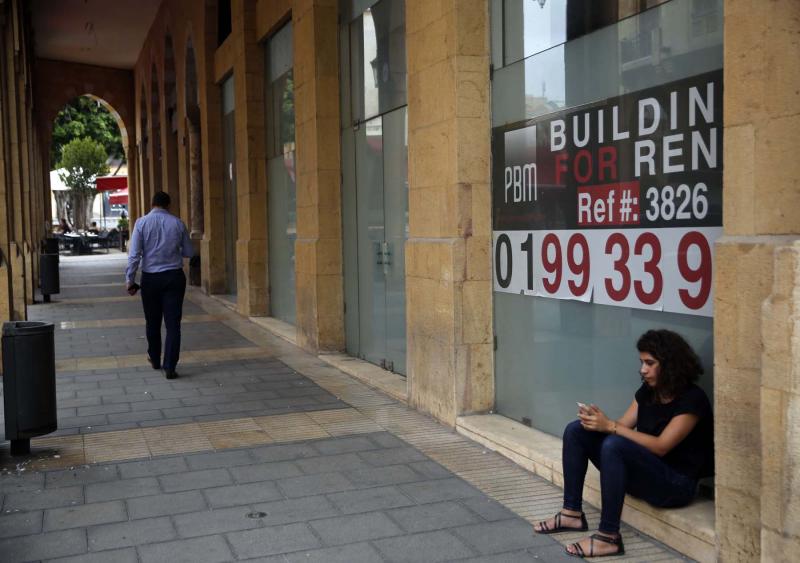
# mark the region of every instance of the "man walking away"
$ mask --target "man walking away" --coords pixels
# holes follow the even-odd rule
[[[187,228],[180,219],[169,213],[170,197],[166,192],[158,192],[153,197],[151,211],[136,221],[129,245],[129,255],[126,276],[128,293],[134,296],[140,286],[134,281],[141,262],[141,294],[146,323],[146,334],[148,345],[148,360],[154,369],[163,368],[167,379],[177,378],[176,368],[179,358],[182,309],[186,286],[186,279],[182,268],[184,257],[190,258],[194,253]],[[161,329],[162,319],[166,327],[163,362],[161,362]]]

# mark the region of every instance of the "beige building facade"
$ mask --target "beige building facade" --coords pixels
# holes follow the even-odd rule
[[[700,560],[789,561],[800,548],[800,422],[800,357],[797,316],[800,281],[800,165],[798,160],[800,3],[789,0],[755,4],[738,0],[607,1],[598,13],[583,12],[566,2],[479,0],[233,0],[229,2],[165,0],[153,6],[153,20],[127,69],[36,57],[27,3],[0,2],[0,31],[5,53],[0,71],[0,301],[5,319],[24,319],[36,287],[39,242],[48,229],[48,146],[54,115],[70,98],[87,93],[102,101],[118,119],[128,160],[131,217],[143,215],[154,192],[167,190],[198,246],[201,289],[324,358],[357,357],[364,363],[332,360],[442,422],[500,451],[543,476],[560,482],[558,433],[549,427],[547,404],[579,400],[602,402],[604,384],[616,391],[619,381],[604,380],[602,347],[610,329],[628,348],[635,368],[635,340],[642,326],[684,327],[706,362],[715,415],[716,472],[696,510],[656,511],[630,502],[623,517],[653,536]],[[693,114],[699,120],[715,92],[720,157],[711,163],[709,136],[693,148],[708,170],[702,182],[716,182],[720,199],[707,204],[714,219],[690,227],[712,235],[713,273],[705,314],[669,309],[669,304],[606,306],[595,293],[550,301],[521,286],[516,295],[497,289],[498,277],[512,276],[499,236],[518,227],[502,227],[498,195],[508,190],[496,139],[552,124],[552,116],[586,107],[610,118],[614,107],[683,89],[697,92]],[[585,386],[561,361],[587,344],[598,376]],[[697,282],[684,295],[697,295],[701,267],[688,259],[679,270]],[[573,229],[546,215],[526,232]],[[542,173],[536,187],[545,199],[556,182]],[[538,26],[545,9],[550,16],[547,42]],[[581,270],[577,253],[563,270]],[[633,148],[619,141],[620,161]],[[636,380],[623,391],[632,397]]]

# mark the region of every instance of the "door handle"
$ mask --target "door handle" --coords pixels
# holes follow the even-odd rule
[[[391,265],[391,260],[390,243],[384,240],[381,244],[381,251],[383,255],[383,265]]]
[[[376,254],[377,259],[376,264],[379,265],[383,265],[384,263],[383,246],[383,242],[373,242]]]
[[[389,277],[389,267],[391,264],[391,253],[389,249],[390,247],[388,241],[383,241],[381,244],[382,256],[383,254],[382,260],[383,270],[384,276]]]

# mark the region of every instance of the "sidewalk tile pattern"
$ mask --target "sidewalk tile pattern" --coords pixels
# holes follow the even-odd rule
[[[195,334],[182,355],[179,380],[167,381],[144,360],[140,303],[109,295],[124,266],[124,255],[62,258],[62,301],[31,308],[31,317],[61,323],[55,336],[59,345],[58,375],[59,433],[33,440],[34,455],[21,461],[8,456],[7,443],[0,445],[0,561],[217,561],[252,560],[277,562],[338,561],[567,561],[562,543],[578,540],[581,533],[552,537],[531,534],[530,523],[559,509],[561,491],[547,482],[268,333],[192,289],[188,292],[185,313],[205,316],[186,323],[185,332]],[[680,555],[630,529],[623,528],[628,556],[609,560],[642,561],[678,561]],[[590,524],[596,526],[599,513],[587,509]],[[100,355],[75,356],[78,346]],[[109,341],[109,345],[85,344],[86,340]]]

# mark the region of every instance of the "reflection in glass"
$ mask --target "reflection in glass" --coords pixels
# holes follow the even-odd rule
[[[495,71],[493,75],[492,115],[493,127],[549,113],[556,110],[580,105],[674,81],[721,68],[723,59],[722,0],[673,0],[657,7],[534,55]],[[695,33],[698,28],[706,31],[701,36]]]
[[[497,4],[502,2],[504,29],[503,43],[505,51],[504,64],[510,64],[565,42],[573,40],[664,3],[669,0],[644,0],[640,1],[618,0],[499,0]]]
[[[362,121],[404,105],[406,101],[405,21],[405,0],[382,0],[367,10],[350,24],[351,49],[354,60],[351,69],[351,77],[352,111],[354,120]]]
[[[268,220],[270,303],[270,315],[291,324],[295,323],[295,257],[296,225],[295,146],[295,124],[292,63],[292,24],[287,24],[267,42],[266,103],[266,112],[268,195]]]

